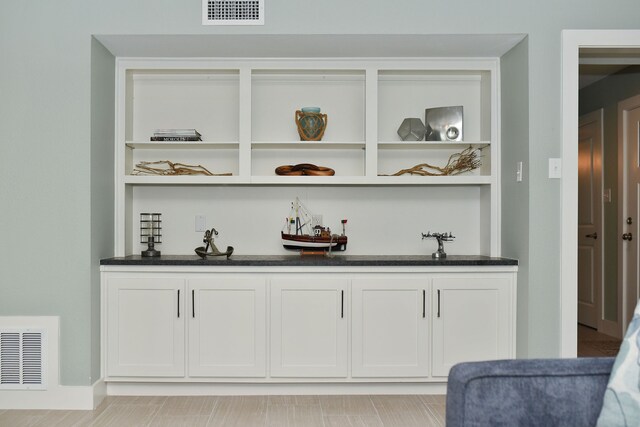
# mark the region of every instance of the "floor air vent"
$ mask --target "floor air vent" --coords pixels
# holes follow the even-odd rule
[[[10,330],[0,329],[0,389],[46,389],[44,370],[44,353],[46,338],[46,331],[42,329],[36,329]]]
[[[203,0],[203,25],[264,25],[264,0],[238,0],[234,1],[228,0]]]

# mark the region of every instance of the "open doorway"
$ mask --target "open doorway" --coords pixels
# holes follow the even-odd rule
[[[587,92],[579,92],[579,64],[587,62],[596,65],[620,66],[620,70],[614,70],[613,74],[622,73],[622,68],[640,63],[640,31],[602,30],[569,30],[563,32],[563,95],[563,158],[564,178],[562,184],[562,234],[563,238],[562,257],[562,280],[561,295],[562,313],[561,352],[563,357],[575,357],[577,353],[578,321],[578,308],[579,292],[578,281],[579,276],[578,259],[580,236],[578,224],[579,198],[579,132],[578,119],[581,113],[588,113],[582,105],[585,101],[580,95]],[[624,282],[618,260],[611,260],[618,255],[610,246],[619,247],[622,213],[617,210],[616,202],[620,201],[617,189],[605,175],[615,167],[607,169],[607,162],[613,160],[616,167],[619,156],[608,154],[606,147],[603,156],[605,174],[602,190],[593,193],[595,197],[606,197],[609,189],[611,193],[603,208],[604,217],[602,227],[603,261],[602,283],[596,290],[601,292],[600,301],[594,301],[596,316],[595,330],[607,332],[613,336],[621,334],[626,313],[623,303],[621,308],[618,300],[625,297],[625,290],[621,289]],[[613,137],[614,153],[617,148],[617,134],[607,129],[612,125],[605,123],[609,118],[605,108],[603,115],[603,144]],[[613,225],[607,222],[607,210],[613,211]],[[615,117],[613,128],[617,130],[617,121]],[[617,169],[613,179],[617,183]],[[610,70],[606,75],[612,75]]]
[[[634,123],[623,123],[623,118],[628,117],[627,122],[640,113],[640,66],[627,64],[640,56],[639,50],[629,49],[622,53],[608,49],[604,55],[598,50],[580,49],[578,161],[578,356],[614,356],[618,351],[624,328],[635,305],[637,288],[624,285],[634,282],[623,277],[636,277],[635,264],[628,261],[638,258],[631,253],[637,249],[637,242],[626,238],[638,234],[632,230],[633,218],[637,218],[637,213],[632,213],[630,207],[638,204],[630,200],[638,194],[624,182],[637,182],[637,177],[627,181],[625,171],[638,169],[637,154],[638,132],[621,132],[629,125],[634,128]],[[623,310],[622,300],[627,300],[630,308]],[[620,56],[612,58],[614,52]]]

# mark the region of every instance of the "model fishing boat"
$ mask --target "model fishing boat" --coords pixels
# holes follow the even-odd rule
[[[330,228],[322,225],[321,216],[313,214],[296,198],[291,207],[291,211],[289,215],[285,220],[285,225],[281,233],[283,246],[287,249],[314,250],[330,250],[345,251],[347,243],[347,237],[345,233],[346,218],[341,221],[343,229],[341,235],[336,234],[332,234]]]

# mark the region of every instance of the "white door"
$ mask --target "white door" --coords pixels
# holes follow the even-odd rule
[[[602,200],[602,108],[581,117],[579,122],[578,167],[578,315],[578,322],[587,326],[598,329],[601,309],[602,267],[603,263]]]
[[[640,218],[638,194],[640,190],[640,154],[639,150],[640,136],[640,95],[620,102],[618,107],[619,133],[622,143],[622,174],[623,178],[622,189],[622,214],[620,220],[621,227],[619,252],[622,260],[623,306],[623,334],[632,317],[633,312],[638,300],[639,293],[638,246],[639,242],[638,225]]]
[[[337,278],[315,278],[311,274],[285,278],[274,278],[271,283],[271,377],[347,377],[347,328],[348,324],[347,307],[347,280]]]
[[[352,377],[426,377],[430,374],[428,365],[430,302],[429,283],[427,279],[410,279],[395,276],[386,278],[354,279],[352,283]]]
[[[447,278],[433,278],[432,301],[433,337],[432,347],[433,357],[432,375],[446,377],[453,365],[461,362],[513,358],[511,341],[515,325],[511,321],[513,317],[509,311],[512,280],[502,277],[485,277],[476,275]]]
[[[109,278],[107,284],[107,350],[107,376],[152,377],[183,377],[185,372],[184,365],[185,318],[184,305],[184,280],[171,278],[154,277],[150,278]]]
[[[211,278],[189,279],[188,284],[188,300],[187,315],[189,320],[188,373],[189,377],[266,377],[266,286],[264,278],[212,275]]]

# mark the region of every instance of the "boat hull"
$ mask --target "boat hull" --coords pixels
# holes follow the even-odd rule
[[[331,247],[331,250],[343,251],[346,249],[347,241],[347,236],[341,236],[335,235],[331,238],[326,237],[303,235],[296,235],[281,233],[283,246],[287,249],[312,249],[327,250]]]

